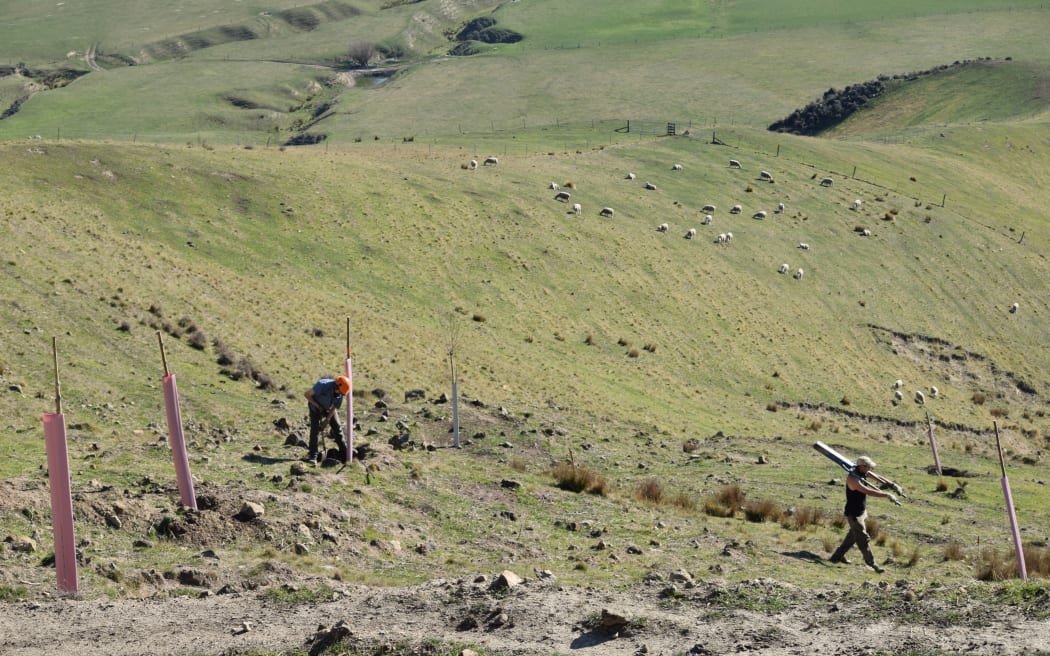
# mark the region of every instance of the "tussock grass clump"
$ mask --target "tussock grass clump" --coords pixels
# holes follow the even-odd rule
[[[805,507],[796,509],[790,513],[785,513],[781,520],[781,525],[787,528],[802,531],[812,526],[818,526],[823,525],[826,519],[824,512],[820,509],[815,507]]]
[[[745,500],[745,494],[742,488],[738,485],[725,486],[714,495],[704,499],[704,510],[707,515],[718,517],[734,517],[739,510],[743,507]]]
[[[971,397],[971,401],[976,405],[983,405],[986,401],[987,398],[985,393],[981,392],[974,392]]]
[[[751,522],[758,523],[769,521],[780,522],[784,517],[784,511],[779,504],[770,499],[762,499],[760,500],[750,500],[746,501],[743,508],[746,519]]]
[[[558,487],[565,490],[575,492],[584,492],[605,497],[608,493],[608,483],[606,479],[588,468],[569,463],[561,463],[556,465],[552,473]]]
[[[654,478],[649,478],[639,483],[635,493],[635,497],[644,502],[658,505],[664,502],[665,498],[665,493],[662,485],[658,479]]]
[[[952,540],[945,545],[942,550],[943,561],[961,561],[965,559],[965,551],[962,544],[958,541]]]

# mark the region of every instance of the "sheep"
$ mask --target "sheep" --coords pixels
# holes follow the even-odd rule
[[[924,393],[920,390],[916,390],[915,395],[915,402],[921,405],[925,405],[925,397]]]
[[[672,167],[672,170],[682,170],[683,166],[679,163],[675,163]]]
[[[702,222],[702,225],[709,225],[712,223],[713,217],[709,214],[707,214]]]
[[[938,398],[939,394],[939,389],[935,386],[931,386],[930,389],[930,394],[932,398]]]
[[[666,223],[661,223],[663,224],[659,224],[656,228],[656,231],[664,233],[668,232],[670,226]]]
[[[785,206],[783,202],[779,202],[777,208],[775,211],[776,214],[780,214],[785,212]]]
[[[647,190],[656,190],[656,186],[650,182],[646,182],[643,187]]]
[[[551,182],[548,187],[548,189],[557,191],[558,189],[559,191],[559,185],[555,182]]]
[[[833,185],[833,179],[829,177],[824,177],[826,178],[822,178],[820,182],[820,186],[827,187],[829,187]]]
[[[715,243],[720,244],[725,244],[727,240],[727,236],[725,233],[721,233],[714,239]]]
[[[903,399],[903,393],[899,390],[895,390],[894,395],[896,401],[902,401]]]
[[[789,271],[790,267],[787,263],[782,263],[777,271],[781,274],[785,274]]]
[[[740,214],[742,211],[742,206],[738,204],[737,205],[733,205],[729,211],[730,214]]]
[[[691,228],[682,236],[686,239],[691,239],[695,238],[696,234],[696,230],[695,228]]]
[[[803,279],[804,271],[801,267],[799,268],[798,268],[794,275],[794,279],[799,280]]]
[[[634,180],[637,176],[632,172],[628,172],[625,177],[625,179],[630,180]]]
[[[485,165],[498,165],[499,161],[497,157],[491,156],[485,159],[483,163]]]
[[[868,237],[872,236],[872,233],[870,229],[866,228],[863,228],[858,234],[858,236],[864,237]]]
[[[803,250],[807,250],[811,249],[809,244],[804,242],[800,242],[798,245],[798,248]]]
[[[852,204],[852,210],[855,211],[859,211],[862,205],[862,201],[859,199],[855,199]]]
[[[754,214],[752,218],[755,219],[763,219],[767,218],[767,212],[763,210],[764,211],[759,211]]]
[[[740,169],[741,165],[739,161],[734,159],[730,159],[729,162],[729,167],[731,168],[735,168]]]
[[[564,191],[560,191],[554,196],[554,200],[563,202],[567,202],[571,197],[571,193]]]
[[[1019,303],[1016,302],[1011,305],[1009,312],[1011,313],[1015,313],[1018,311],[1019,307]]]
[[[472,170],[476,170],[478,166],[478,163],[476,159],[472,159],[469,163],[469,169]]]
[[[582,205],[579,203],[575,203],[572,207],[573,213],[578,216],[582,214]]]
[[[893,383],[892,388],[895,389],[901,389],[903,386],[903,381],[899,379]]]
[[[612,217],[614,214],[614,209],[610,207],[604,207],[599,212],[600,216],[607,217]]]
[[[717,208],[717,206],[710,204],[702,206],[701,211],[705,213],[709,213],[714,214]]]
[[[767,172],[769,171],[762,170],[759,175],[760,179],[765,180],[772,181],[773,178],[771,173]]]
[[[727,232],[726,234],[725,232],[725,243],[729,243],[732,242],[733,238],[733,234],[731,232]]]

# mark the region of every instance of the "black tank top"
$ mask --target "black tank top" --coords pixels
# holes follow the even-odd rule
[[[866,500],[867,496],[863,493],[850,489],[847,484],[846,493],[846,502],[844,514],[850,517],[858,517],[866,512]],[[850,477],[855,477],[860,480],[859,474],[854,471],[849,474]]]

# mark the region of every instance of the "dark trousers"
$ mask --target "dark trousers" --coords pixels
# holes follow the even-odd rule
[[[840,560],[855,545],[860,551],[866,564],[873,567],[875,563],[874,556],[870,548],[870,537],[866,529],[867,514],[865,513],[857,517],[845,516],[849,526],[849,531],[838,548],[832,556],[832,560]]]
[[[319,410],[312,405],[309,406],[310,429],[309,444],[309,453],[314,454],[318,452],[318,441],[319,435],[324,428],[324,421],[327,415],[326,411]],[[328,426],[330,439],[335,442],[339,449],[341,457],[345,462],[346,446],[343,437],[341,426],[336,415],[333,415]]]

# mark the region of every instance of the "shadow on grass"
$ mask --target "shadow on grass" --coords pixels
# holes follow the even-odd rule
[[[810,551],[796,551],[794,552],[781,552],[782,555],[813,563],[815,564],[830,565],[829,561],[818,555]]]
[[[242,456],[242,460],[253,463],[267,465],[271,465],[297,461],[297,459],[286,457],[276,458],[255,453],[250,453]]]
[[[600,645],[614,638],[615,634],[604,628],[599,627],[582,634],[573,640],[570,645],[570,649],[579,649],[593,647]]]

